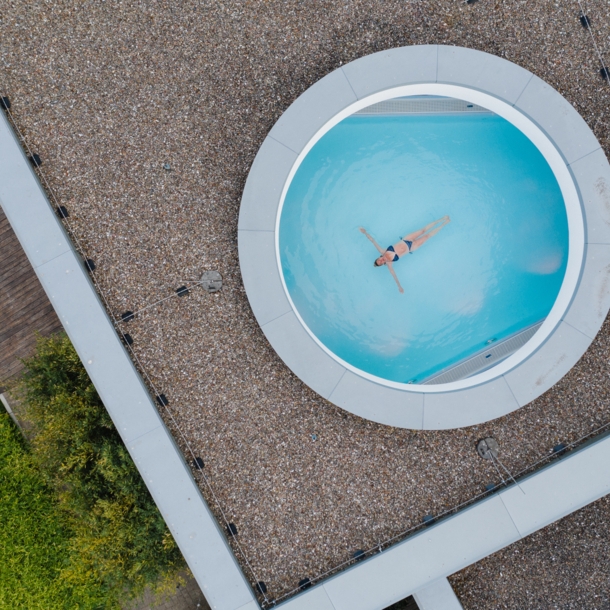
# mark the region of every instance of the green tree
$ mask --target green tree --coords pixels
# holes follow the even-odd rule
[[[45,482],[23,438],[9,417],[0,405],[0,610],[37,610],[92,609],[106,607],[107,595],[103,588],[91,582],[79,585],[67,582],[60,574],[70,563],[70,547],[71,529],[65,525],[53,492]]]
[[[26,371],[19,386],[20,394],[26,406],[26,416],[35,426],[35,435],[32,442],[32,454],[46,481],[57,493],[59,507],[67,527],[74,533],[69,542],[71,561],[61,571],[62,579],[72,587],[80,587],[92,581],[117,600],[126,593],[134,596],[151,584],[161,589],[183,566],[183,559],[166,525],[67,336],[61,335],[39,339],[35,357],[25,361]]]

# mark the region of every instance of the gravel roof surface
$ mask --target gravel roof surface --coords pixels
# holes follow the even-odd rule
[[[543,456],[558,442],[571,442],[609,420],[610,339],[607,324],[579,364],[558,385],[527,407],[488,424],[445,432],[416,432],[377,425],[341,411],[312,392],[285,367],[268,344],[251,313],[240,277],[236,239],[240,195],[257,149],[276,120],[299,94],[336,67],[369,53],[396,46],[429,43],[456,44],[495,53],[529,69],[559,90],[583,115],[609,153],[610,145],[609,85],[602,79],[589,33],[580,25],[577,1],[483,1],[470,5],[452,0],[356,0],[348,2],[282,0],[166,3],[152,0],[31,3],[7,0],[0,15],[0,91],[11,96],[15,120],[43,161],[42,170],[61,204],[68,208],[73,232],[97,267],[95,275],[114,316],[148,306],[211,268],[223,274],[224,290],[210,296],[200,288],[150,307],[122,327],[134,337],[133,350],[149,381],[170,400],[165,419],[187,456],[186,443],[205,460],[205,471],[218,503],[199,477],[203,492],[218,517],[220,507],[239,530],[238,538],[254,574],[238,554],[248,579],[265,581],[272,598],[292,590],[301,578],[314,576],[349,558],[355,549],[366,548],[474,495],[497,478],[491,465],[475,457],[474,442],[488,434],[498,438],[504,463],[515,472]],[[608,1],[586,2],[594,33],[607,58],[610,51],[610,14]]]
[[[520,610],[607,610],[610,606],[610,516],[610,495],[586,507],[450,577],[450,581],[465,610],[512,610],[516,608]]]

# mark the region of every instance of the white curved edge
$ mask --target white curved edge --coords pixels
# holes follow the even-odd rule
[[[571,301],[580,276],[584,244],[584,226],[580,199],[570,172],[559,152],[540,129],[518,110],[502,101],[485,93],[460,86],[435,83],[420,83],[385,90],[354,102],[337,114],[317,131],[300,153],[285,180],[279,205],[276,212],[275,231],[276,264],[286,296],[302,325],[323,350],[349,370],[378,384],[402,390],[427,393],[452,392],[485,383],[500,376],[516,366],[539,348],[545,341],[561,319]],[[353,366],[329,350],[308,327],[293,303],[283,277],[279,247],[279,229],[283,204],[293,178],[305,157],[320,139],[341,121],[361,109],[384,100],[400,97],[426,94],[446,96],[464,100],[489,109],[508,121],[526,135],[543,155],[552,170],[559,185],[564,201],[568,220],[569,240],[569,252],[566,272],[556,301],[541,327],[527,343],[510,357],[485,372],[466,379],[440,385],[410,385],[379,378]],[[292,111],[289,107],[285,115]]]
[[[55,215],[3,112],[0,112],[0,203],[27,256],[151,494],[208,602],[216,610],[237,610],[251,604],[258,608],[254,594],[239,567],[223,534],[202,496],[182,455],[160,417],[148,391],[119,338],[84,268],[82,259],[74,250],[59,220]]]
[[[277,606],[283,610],[382,610],[440,579],[445,578],[469,566],[610,493],[610,469],[599,466],[610,462],[610,437],[606,436],[559,459],[548,466],[519,481],[519,487],[513,485],[482,500],[448,518],[441,520],[384,551],[348,568],[295,597]]]
[[[312,137],[318,137],[343,118],[359,108],[388,97],[384,90],[423,91],[422,87],[439,86],[438,90],[486,106],[520,126],[527,125],[527,135],[541,150],[554,170],[565,200],[572,202],[567,211],[570,224],[570,259],[560,294],[551,314],[531,341],[498,368],[477,377],[478,391],[470,394],[467,381],[440,386],[396,385],[399,391],[425,396],[423,407],[406,399],[394,408],[381,409],[377,407],[384,399],[383,385],[392,387],[392,383],[369,376],[332,355],[335,360],[348,371],[368,381],[369,406],[348,397],[351,376],[346,373],[331,401],[356,415],[389,425],[430,429],[442,429],[472,425],[505,415],[542,394],[568,372],[585,350],[582,341],[566,345],[561,363],[549,373],[547,365],[556,342],[548,342],[563,321],[592,340],[600,328],[610,305],[608,269],[610,251],[601,246],[610,244],[610,167],[602,149],[582,118],[562,96],[524,69],[506,60],[471,49],[430,45],[384,51],[359,59],[341,68],[358,99],[333,115],[322,108],[313,86],[300,97],[300,114],[296,119],[309,126]],[[240,235],[251,228],[277,234],[278,212],[299,155],[303,157],[314,142],[304,145],[298,153],[284,142],[273,139],[282,135],[272,131],[256,157],[257,169],[249,174],[248,181],[273,184],[273,190],[261,188],[254,198],[250,189],[245,188],[240,211]],[[253,311],[261,326],[266,321],[258,317],[261,307],[269,308],[275,296],[286,303],[290,297],[282,284],[282,296],[275,281],[273,290],[264,294],[249,278],[249,270],[242,267],[242,276]],[[290,171],[286,171],[287,156],[281,172],[263,149],[271,142],[286,149],[295,161]],[[252,268],[259,255],[239,239],[240,263],[246,259]],[[531,369],[532,379],[511,373],[523,366]],[[274,275],[281,277],[276,243]],[[314,336],[308,335],[322,353],[329,353]],[[265,205],[265,211],[255,222],[257,206]],[[536,91],[541,95],[541,108],[535,107]],[[272,259],[265,255],[259,262],[269,265]],[[567,144],[562,132],[567,129],[570,135]],[[460,414],[459,405],[469,405]],[[427,79],[446,82],[423,83]],[[307,384],[318,392],[315,382]],[[285,122],[289,117],[292,106],[286,112]],[[284,186],[278,195],[278,182]],[[416,424],[421,413],[421,425]],[[586,243],[597,245],[585,248]]]

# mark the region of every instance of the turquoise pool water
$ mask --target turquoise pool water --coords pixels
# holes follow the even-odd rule
[[[391,381],[414,384],[484,349],[489,339],[500,340],[548,316],[563,280],[568,254],[568,227],[563,198],[552,171],[537,148],[512,124],[493,114],[352,116],[335,126],[313,147],[297,170],[286,196],[279,224],[279,245],[281,265],[288,292],[301,318],[323,345],[353,367]],[[404,235],[448,214],[452,221],[418,250],[393,264],[405,292],[400,294],[389,270],[372,265],[379,254],[358,228],[363,226],[384,249]]]

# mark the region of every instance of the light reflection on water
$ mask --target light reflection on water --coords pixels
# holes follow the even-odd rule
[[[414,115],[395,117],[350,117],[335,127],[320,140],[301,164],[287,193],[280,224],[280,252],[285,281],[294,304],[308,327],[333,353],[361,370],[394,381],[420,380],[482,349],[489,338],[501,339],[526,326],[538,322],[548,314],[559,291],[567,262],[567,220],[560,189],[544,158],[521,132],[496,115]],[[372,266],[378,253],[358,228],[363,225],[384,248],[447,213],[453,221],[412,255],[405,256],[393,266],[406,293],[400,294],[388,270]]]

